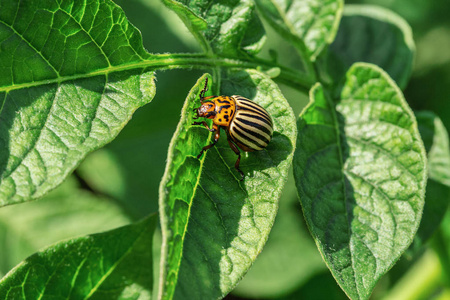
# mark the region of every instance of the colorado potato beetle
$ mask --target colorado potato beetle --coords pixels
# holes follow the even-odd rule
[[[236,95],[230,96],[210,96],[206,97],[208,78],[206,78],[204,87],[200,93],[201,106],[193,110],[197,113],[194,119],[203,118],[208,118],[214,121],[211,129],[205,121],[199,122],[194,122],[193,125],[204,125],[210,132],[215,132],[214,141],[210,145],[204,146],[197,158],[200,158],[204,152],[212,147],[218,142],[220,135],[220,128],[224,129],[227,135],[227,139],[230,147],[238,156],[235,166],[236,170],[240,173],[242,181],[244,178],[244,174],[239,167],[241,156],[238,147],[244,151],[249,152],[261,150],[265,148],[271,140],[273,132],[273,123],[271,118],[267,111],[259,105],[252,101],[244,97]]]

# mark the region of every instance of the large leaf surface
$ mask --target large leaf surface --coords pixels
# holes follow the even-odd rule
[[[152,242],[156,221],[156,214],[137,223],[106,232],[79,238],[59,243],[29,257],[3,278],[0,282],[0,298],[5,300],[12,299],[115,299],[151,299],[151,294],[153,273],[152,266]]]
[[[424,142],[424,145],[427,152],[428,164],[428,177],[425,203],[422,220],[413,244],[410,250],[417,251],[422,247],[435,232],[441,223],[447,210],[450,199],[450,153],[448,133],[440,118],[432,112],[426,111],[419,111],[416,115],[421,136]]]
[[[398,15],[389,10],[379,7],[367,5],[346,5],[344,11],[336,38],[329,48],[327,55],[319,60],[322,67],[326,65],[327,71],[335,82],[340,81],[353,63],[360,62],[366,62],[375,64],[382,68],[394,79],[399,87],[405,88],[411,73],[415,51],[415,46],[411,29],[405,20]]]
[[[311,101],[298,120],[299,134],[294,162],[294,173],[306,220],[313,236],[327,264],[336,280],[351,299],[367,299],[379,278],[387,272],[411,243],[419,225],[423,211],[426,177],[426,156],[415,118],[398,88],[385,72],[373,65],[361,63],[355,65],[348,71],[344,85],[336,104],[330,99],[326,90],[318,83],[310,92]]]
[[[273,223],[278,207],[278,200],[286,180],[294,149],[294,142],[296,135],[295,121],[292,110],[276,86],[267,76],[255,71],[236,71],[225,75],[220,85],[221,93],[227,95],[239,94],[261,104],[271,115],[274,122],[274,137],[265,150],[249,153],[242,152],[241,168],[246,176],[244,181],[239,181],[240,176],[233,167],[237,157],[226,141],[226,135],[223,131],[219,143],[200,158],[195,158],[203,147],[211,142],[211,133],[201,126],[192,126],[194,114],[192,109],[199,106],[198,95],[203,86],[205,77],[201,77],[189,94],[184,105],[180,122],[170,145],[166,172],[161,184],[160,199],[160,210],[163,235],[163,245],[161,262],[162,274],[160,292],[162,299],[213,299],[222,297],[232,290],[248,269],[262,249]]]
[[[440,118],[432,112],[425,111],[417,112],[417,118],[419,125],[419,129],[426,149],[428,154],[428,159],[429,179],[437,181],[449,187],[450,187],[450,150],[448,133]]]
[[[22,2],[3,0],[0,4],[0,100],[0,206],[39,197],[60,183],[79,163],[88,153],[112,140],[124,126],[137,108],[151,101],[155,92],[153,73],[137,64],[150,56],[143,48],[140,34],[126,19],[121,9],[110,1],[95,0],[84,2],[62,1],[32,1]]]
[[[109,230],[128,224],[130,221],[120,208],[109,200],[95,195],[79,188],[74,177],[70,176],[64,183],[41,199],[19,205],[11,205],[0,209],[0,259],[0,278],[20,262],[38,250],[62,240],[92,233]]]
[[[243,298],[260,299],[283,299],[287,295],[310,280],[314,275],[327,270],[325,265],[307,229],[301,210],[292,172],[290,172],[289,177],[279,202],[279,209],[272,229],[267,242],[262,252],[259,256],[246,275],[233,291],[233,295],[237,295]],[[302,298],[309,299],[304,296]]]
[[[320,54],[323,49],[333,41],[337,31],[344,4],[342,0],[328,0],[324,1],[316,0],[292,0],[288,1],[284,0],[256,0],[258,7],[262,14],[276,30],[286,37],[302,52],[305,51],[311,61],[315,61],[316,57]]]
[[[193,1],[189,0],[184,1],[176,0],[163,0],[168,7],[178,14],[191,32],[201,44],[205,51],[234,57],[244,55],[244,53],[255,54],[259,52],[265,41],[265,33],[263,28],[261,22],[255,12],[255,6],[252,0],[245,0],[241,1],[235,0],[218,1],[210,0]]]

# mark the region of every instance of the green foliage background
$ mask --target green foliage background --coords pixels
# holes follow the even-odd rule
[[[158,188],[164,173],[169,143],[180,119],[180,112],[188,92],[203,72],[195,69],[162,71],[157,72],[156,95],[151,103],[137,110],[128,124],[110,144],[90,154],[65,183],[37,203],[28,203],[20,206],[20,217],[10,218],[17,215],[18,207],[8,207],[0,209],[0,253],[15,253],[11,255],[0,255],[0,276],[4,275],[18,263],[39,249],[62,239],[114,228],[131,222],[158,211]],[[281,196],[279,212],[264,250],[247,275],[227,299],[347,299],[326,267],[304,223],[292,174]],[[446,128],[450,128],[450,52],[442,49],[450,49],[450,20],[446,12],[450,11],[450,2],[444,0],[432,1],[366,1],[346,1],[346,3],[380,5],[399,14],[411,25],[416,45],[416,57],[410,80],[404,90],[405,97],[413,110],[430,110],[437,114]],[[373,299],[409,299],[418,299],[435,291],[443,299],[450,294],[450,266],[441,265],[438,256],[449,255],[450,237],[448,226],[450,218],[447,213],[444,219],[444,224],[424,248],[417,240],[395,267],[379,282],[373,294]],[[144,47],[151,53],[173,52],[177,53],[201,51],[199,46],[179,18],[159,1],[151,0],[115,1],[124,11],[130,22],[141,30]],[[263,57],[270,58],[270,48],[276,49],[281,62],[290,66],[300,65],[295,59],[296,50],[271,30],[269,26],[265,26],[268,36],[268,41],[262,51]],[[297,117],[308,102],[308,96],[281,84],[281,89]],[[153,243],[154,279],[159,277],[160,235],[157,228]],[[447,209],[448,193],[446,199],[437,199],[437,203],[444,203],[439,211],[443,213]],[[416,284],[417,277],[428,277],[429,283]],[[415,295],[404,295],[414,287]],[[156,279],[153,290],[157,294],[158,287]],[[67,201],[71,196],[78,201]],[[48,232],[42,238],[42,231]],[[430,252],[432,246],[436,251]],[[418,270],[421,263],[424,267]]]

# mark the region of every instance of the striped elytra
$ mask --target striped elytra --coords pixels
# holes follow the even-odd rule
[[[237,109],[234,118],[230,123],[228,131],[230,136],[237,145],[244,151],[250,151],[261,150],[265,148],[271,140],[273,132],[273,123],[271,118],[265,109],[248,99],[241,96],[235,95],[231,97],[235,100]]]
[[[210,131],[215,133],[213,143],[204,147],[196,158],[200,158],[203,153],[216,144],[220,136],[220,127],[226,131],[228,142],[231,148],[238,156],[235,167],[241,176],[242,181],[244,178],[244,173],[240,170],[239,166],[241,158],[239,148],[247,152],[263,150],[269,143],[272,137],[273,131],[273,123],[271,118],[267,111],[262,107],[254,102],[244,97],[236,95],[230,96],[211,96],[205,97],[204,95],[207,90],[207,83],[208,79],[206,78],[204,87],[200,94],[201,106],[193,110],[197,113],[194,119],[203,118],[213,119],[213,125],[211,129],[205,121],[199,122],[194,122],[193,125],[202,125]]]

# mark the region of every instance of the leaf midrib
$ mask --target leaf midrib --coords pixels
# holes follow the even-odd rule
[[[335,106],[331,102],[326,94],[324,93],[324,97],[330,108],[332,116],[336,134],[336,142],[338,150],[339,162],[341,170],[342,170],[341,175],[341,183],[343,187],[344,199],[345,209],[345,213],[347,224],[347,234],[349,239],[347,246],[349,250],[351,261],[351,267],[355,286],[358,296],[362,295],[361,294],[357,283],[355,270],[354,267],[354,261],[352,252],[350,248],[350,240],[352,235],[351,230],[351,223],[349,219],[349,215],[348,212],[350,208],[349,205],[349,201],[347,196],[347,192],[346,185],[344,177],[345,168],[343,158],[342,148],[341,141],[341,133],[339,129],[339,122],[337,118]]]
[[[147,231],[148,227],[144,227],[141,231],[136,237],[135,239],[125,252],[124,252],[106,272],[104,272],[104,275],[100,278],[95,286],[93,286],[90,292],[84,299],[89,299],[98,289],[112,273],[120,264],[135,248],[136,243],[138,242],[145,233]]]
[[[128,71],[129,70],[140,69],[154,65],[155,65],[152,61],[148,60],[144,60],[144,61],[121,65],[117,66],[113,66],[86,73],[79,74],[73,75],[59,76],[53,79],[41,80],[32,82],[28,82],[19,84],[14,84],[0,87],[0,93],[5,92],[7,93],[11,91],[44,85],[51,84],[60,84],[67,81],[70,81],[103,75],[107,75],[114,72]]]
[[[184,243],[187,232],[188,225],[191,218],[191,210],[194,198],[198,189],[203,168],[207,153],[204,153],[202,158],[200,160],[200,165],[198,174],[196,182],[193,188],[193,192],[188,204],[187,218],[181,238],[181,243],[180,252],[178,256],[176,264],[177,264],[176,272],[174,272],[176,277],[174,281],[174,286],[171,290],[172,294],[170,296],[172,299],[174,295],[179,276],[179,271],[181,267],[181,262],[183,254]],[[169,282],[165,281],[165,287],[160,290],[165,294],[160,294],[159,299],[163,299],[164,296],[167,296],[167,287],[169,286]],[[212,132],[209,132],[208,136],[208,140],[212,137]],[[167,255],[165,259],[169,258]]]

